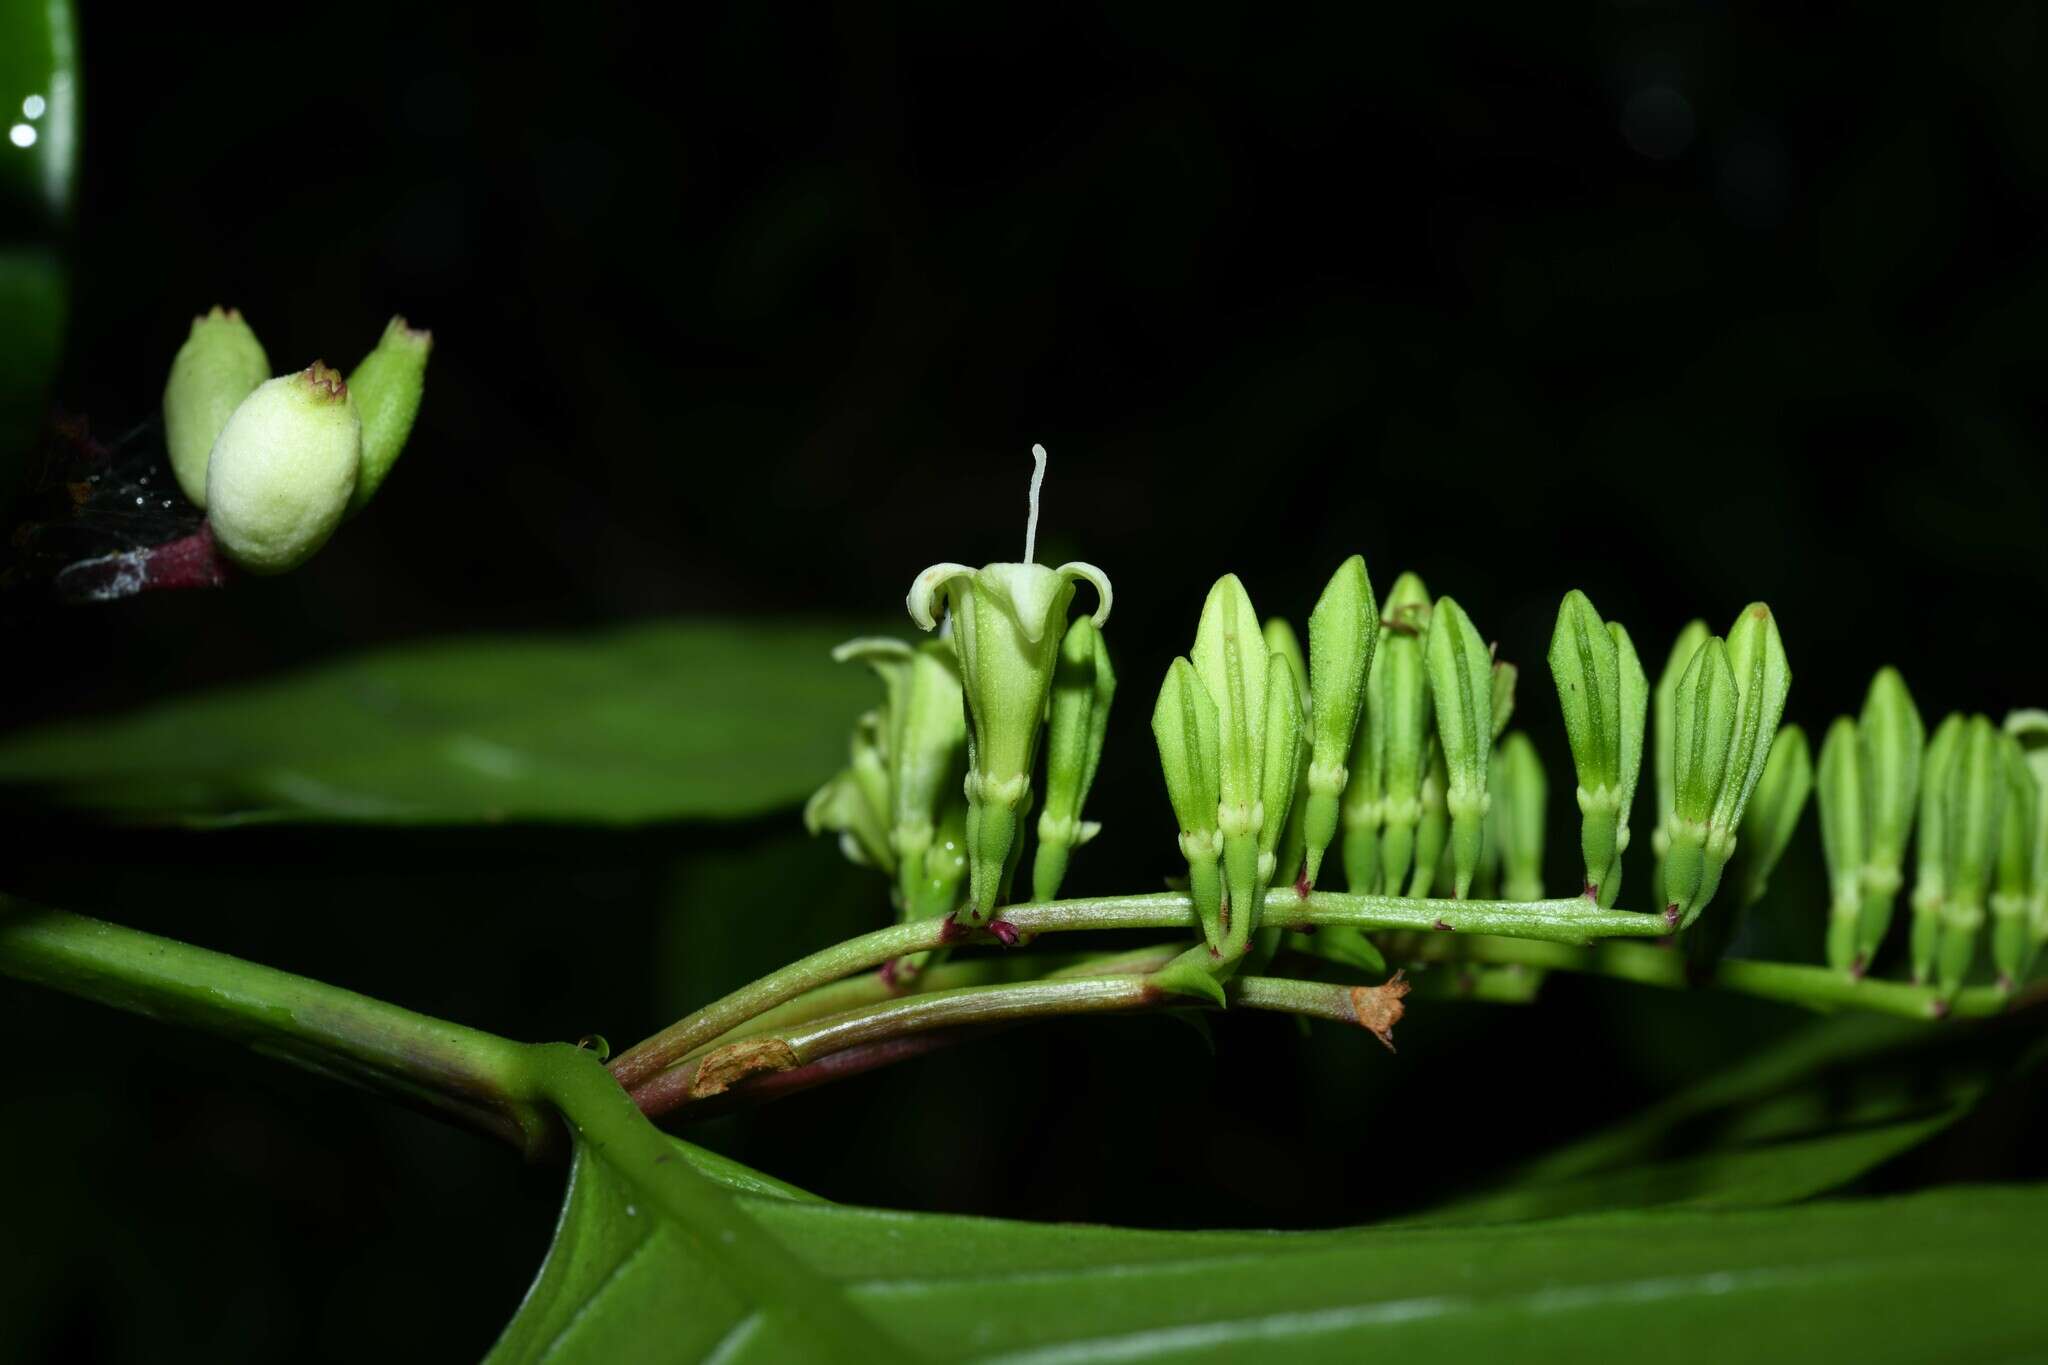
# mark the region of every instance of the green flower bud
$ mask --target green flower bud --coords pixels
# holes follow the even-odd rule
[[[1438,738],[1432,734],[1427,743],[1428,760],[1418,795],[1418,814],[1412,840],[1412,868],[1405,894],[1411,898],[1425,898],[1431,895],[1441,874],[1448,882],[1446,867],[1451,822],[1446,797],[1449,779]],[[1388,894],[1404,894],[1399,887],[1388,887]]]
[[[1973,964],[1979,933],[1984,924],[1987,893],[1995,871],[2007,786],[2003,738],[1986,716],[1972,716],[1959,734],[1947,776],[1945,887],[1942,901],[1938,985],[1944,997],[1952,997],[1961,987]]]
[[[1804,732],[1796,725],[1782,726],[1773,740],[1762,776],[1743,815],[1733,874],[1729,874],[1738,890],[1738,898],[1730,913],[1700,919],[1684,937],[1691,972],[1701,980],[1712,976],[1715,967],[1737,935],[1748,910],[1765,895],[1770,874],[1789,845],[1814,784],[1813,759]]]
[[[1046,802],[1038,823],[1038,843],[1033,872],[1033,898],[1040,901],[1056,898],[1073,848],[1090,841],[1099,831],[1099,824],[1079,818],[1099,765],[1116,681],[1102,633],[1084,616],[1067,627],[1053,681],[1048,728]]]
[[[1347,766],[1365,702],[1365,691],[1379,632],[1379,613],[1363,557],[1354,555],[1341,564],[1323,591],[1309,618],[1311,653],[1308,675],[1311,749],[1303,814],[1307,884],[1314,885],[1328,846],[1336,834],[1350,776]]]
[[[2024,978],[2035,954],[2029,905],[2034,881],[2033,864],[2040,795],[2035,776],[2018,739],[2009,732],[2001,735],[1999,745],[2005,790],[1998,845],[1996,886],[1990,898],[1993,959],[2001,986],[2008,990]]]
[[[1383,682],[1381,662],[1376,661],[1368,673],[1367,700],[1348,755],[1348,776],[1339,811],[1346,884],[1353,893],[1372,894],[1380,890],[1380,847],[1385,795],[1381,767],[1386,745],[1387,718],[1383,703],[1377,706],[1373,702],[1373,679]]]
[[[1549,660],[1581,789],[1592,791],[1619,787],[1619,677],[1614,642],[1590,600],[1576,588],[1567,593],[1560,606],[1549,649]]]
[[[1388,894],[1401,894],[1414,859],[1416,827],[1422,816],[1422,789],[1430,760],[1431,696],[1427,674],[1425,645],[1430,623],[1430,598],[1420,577],[1406,572],[1396,580],[1383,607],[1382,630],[1368,682],[1368,716],[1377,726],[1379,776],[1382,788],[1378,886]]]
[[[1491,693],[1491,738],[1497,741],[1505,731],[1512,718],[1519,675],[1519,667],[1507,661],[1497,660],[1492,664]]]
[[[1715,843],[1709,847],[1725,861],[1734,846],[1743,813],[1767,763],[1770,744],[1777,733],[1791,681],[1789,665],[1773,614],[1765,603],[1753,603],[1746,607],[1726,636],[1727,658],[1738,689],[1739,707],[1728,776],[1718,796],[1714,814]]]
[[[1225,933],[1221,950],[1227,959],[1235,959],[1256,924],[1258,899],[1246,904],[1246,895],[1257,885],[1261,835],[1265,822],[1263,795],[1268,662],[1258,618],[1239,579],[1227,574],[1212,587],[1200,620],[1190,662],[1217,708],[1221,767],[1218,824],[1223,836],[1226,884],[1229,893],[1223,918]]]
[[[1866,858],[1865,836],[1868,819],[1865,804],[1866,783],[1857,728],[1849,717],[1840,717],[1832,724],[1823,743],[1819,765],[1818,796],[1824,851],[1829,872],[1830,896],[1827,955],[1831,968],[1848,973],[1859,973],[1863,965],[1857,949],[1862,897],[1862,873]]]
[[[1719,869],[1711,870],[1707,857],[1711,820],[1717,799],[1729,775],[1729,754],[1735,740],[1739,699],[1724,640],[1712,636],[1695,653],[1675,688],[1673,736],[1673,805],[1669,844],[1663,868],[1663,893],[1667,900],[1666,915],[1677,925],[1696,912],[1713,894]]]
[[[1298,879],[1304,865],[1306,845],[1305,827],[1306,784],[1309,761],[1308,741],[1305,735],[1294,784],[1287,804],[1284,824],[1280,829],[1274,855],[1275,870],[1268,878],[1269,882],[1280,880],[1292,883]],[[1266,621],[1263,630],[1269,656],[1276,654],[1285,658],[1290,666],[1301,712],[1306,718],[1311,703],[1306,662],[1294,631],[1284,618],[1272,617]],[[1268,770],[1266,777],[1268,786],[1272,785],[1275,774]]]
[[[1621,856],[1631,845],[1630,815],[1642,768],[1649,689],[1645,673],[1629,635],[1618,622],[1609,622],[1606,627],[1616,646],[1621,692],[1620,720],[1621,724],[1620,773],[1621,784],[1616,835],[1616,858],[1597,893],[1598,904],[1612,907],[1621,887],[1623,871]]]
[[[899,902],[907,909],[927,876],[923,861],[935,835],[939,806],[948,793],[960,789],[966,726],[957,662],[948,643],[933,641],[914,648],[891,638],[861,638],[835,648],[834,660],[867,662],[883,681],[886,700],[883,715],[889,846],[895,855]]]
[[[1887,932],[1903,877],[1905,848],[1913,822],[1925,736],[1924,724],[1898,670],[1885,666],[1872,678],[1858,724],[1866,826],[1856,953],[1863,965],[1872,962]]]
[[[1308,678],[1308,665],[1296,632],[1284,617],[1275,616],[1267,619],[1262,626],[1262,636],[1266,653],[1283,655],[1293,667],[1294,677],[1300,684],[1298,691],[1302,707],[1305,713],[1309,705]]]
[[[1221,759],[1218,709],[1188,660],[1176,657],[1169,669],[1156,702],[1152,723],[1168,794],[1180,828],[1179,846],[1189,869],[1190,895],[1210,949],[1220,953],[1224,938],[1221,920],[1222,887],[1219,866],[1224,840],[1218,824]]]
[[[1918,984],[1932,980],[1937,968],[1942,925],[1941,908],[1946,895],[1946,870],[1949,835],[1949,783],[1957,749],[1966,723],[1963,716],[1953,713],[1941,723],[1927,747],[1921,773],[1915,886],[1911,902],[1913,917],[1910,951],[1913,981]]]
[[[1581,842],[1587,890],[1603,905],[1612,905],[1619,888],[1623,854],[1629,842],[1628,816],[1640,770],[1648,693],[1646,679],[1629,637],[1619,625],[1603,621],[1585,594],[1573,589],[1562,602],[1548,653],[1578,777],[1577,800],[1581,813]]]
[[[2015,982],[2025,979],[2044,943],[2048,943],[2048,711],[2023,710],[2008,714],[2004,729],[2018,741],[2036,785],[2035,820],[2029,836],[2032,849],[2030,860],[2031,875],[2028,896],[2028,915],[2031,943],[2027,956],[2027,967],[2015,975]]]
[[[919,574],[905,600],[910,616],[923,630],[935,629],[942,606],[952,622],[951,640],[960,664],[968,718],[968,772],[964,787],[969,802],[970,892],[964,912],[968,923],[979,926],[991,918],[1016,860],[1018,820],[1030,803],[1032,770],[1055,665],[1077,579],[1092,583],[1100,600],[1092,621],[1099,628],[1107,621],[1113,601],[1109,579],[1093,565],[1075,562],[1053,569],[1034,563],[1038,484],[1044,468],[1044,448],[1033,447],[1037,461],[1023,563],[994,563],[977,570],[955,563],[935,564]]]
[[[349,508],[350,516],[361,511],[379,488],[406,444],[421,402],[424,374],[432,346],[432,332],[410,327],[402,316],[393,316],[376,347],[349,376],[348,385],[358,405],[362,426],[361,468]]]
[[[1782,725],[1771,747],[1765,769],[1743,817],[1740,842],[1743,852],[1743,875],[1741,881],[1741,907],[1746,908],[1763,899],[1770,875],[1792,838],[1814,784],[1814,768],[1807,737],[1798,725]]]
[[[240,566],[254,573],[281,573],[306,561],[327,541],[340,520],[354,486],[360,460],[361,427],[349,391],[337,372],[316,361],[308,370],[263,382],[236,408],[215,443],[208,462],[206,507],[214,536],[222,551]]]
[[[186,496],[202,510],[206,509],[209,460],[215,442],[238,407],[271,373],[263,347],[237,310],[217,307],[194,319],[188,338],[175,355],[162,401],[166,441],[175,477]]]
[[[866,712],[857,720],[850,746],[850,764],[817,790],[804,806],[804,824],[811,835],[829,831],[838,835],[842,852],[853,864],[877,868],[893,876],[896,864],[888,839],[888,785],[883,747],[885,730],[881,710]]]
[[[1675,740],[1676,690],[1684,672],[1710,633],[1703,621],[1695,620],[1685,626],[1675,642],[1654,692],[1655,720],[1655,765],[1658,795],[1657,819],[1652,832],[1653,852],[1659,864],[1658,883],[1659,899],[1668,904],[1671,898],[1663,893],[1661,866],[1669,848],[1675,823]]]
[[[938,918],[951,913],[957,908],[968,876],[969,862],[966,836],[967,808],[963,797],[956,795],[941,810],[934,836],[924,855],[922,880],[909,886],[904,915],[910,920]]]
[[[1295,663],[1284,653],[1277,651],[1268,656],[1268,675],[1265,689],[1267,705],[1261,800],[1264,815],[1259,836],[1258,884],[1252,890],[1251,903],[1262,905],[1266,888],[1271,885],[1278,866],[1276,854],[1308,755],[1304,707],[1301,699],[1305,686]]]
[[[1502,863],[1501,893],[1508,901],[1535,901],[1543,897],[1542,875],[1547,797],[1546,776],[1534,745],[1525,733],[1512,731],[1494,748],[1489,785],[1492,798],[1491,825]]]
[[[1455,599],[1443,597],[1435,605],[1426,648],[1438,737],[1447,780],[1445,801],[1450,815],[1454,895],[1466,897],[1480,861],[1488,803],[1487,780],[1493,737],[1493,671],[1490,650]]]

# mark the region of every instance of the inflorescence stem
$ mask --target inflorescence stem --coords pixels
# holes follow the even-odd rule
[[[851,939],[794,962],[691,1014],[615,1058],[611,1068],[622,1085],[633,1091],[706,1044],[735,1031],[764,1013],[815,989],[908,954],[964,943],[1009,943],[1041,933],[1087,930],[1199,929],[1188,895],[1170,893],[1019,904],[1005,908],[988,929],[974,930],[945,918],[900,924]],[[1268,894],[1262,923],[1296,930],[1344,925],[1370,931],[1397,930],[1498,935],[1555,943],[1582,944],[1601,937],[1656,937],[1670,932],[1664,916],[1598,909],[1582,897],[1521,903],[1448,899],[1417,899],[1314,891],[1304,898],[1289,887]]]
[[[1187,998],[1164,991],[1144,973],[1096,974],[926,992],[744,1037],[697,1055],[661,1073],[631,1092],[644,1113],[656,1115],[724,1094],[739,1081],[790,1074],[840,1055],[892,1060],[882,1049],[920,1037],[1050,1016],[1133,1011],[1190,1004]],[[1325,1018],[1370,1029],[1391,1047],[1390,1029],[1400,1016],[1405,982],[1369,987],[1245,975],[1226,985],[1232,1005]]]
[[[1853,1008],[1911,1018],[1980,1017],[2000,1013],[2012,1005],[2015,997],[1994,987],[1966,988],[1945,1002],[1937,988],[1851,975],[1828,967],[1735,958],[1721,960],[1707,983],[1690,978],[1685,954],[1660,946],[1614,942],[1577,946],[1488,937],[1440,944],[1424,938],[1388,954],[1396,960],[1484,963],[1570,971],[1674,990],[1702,985],[1821,1010]]]

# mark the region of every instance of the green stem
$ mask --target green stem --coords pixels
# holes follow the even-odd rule
[[[346,990],[115,924],[0,898],[0,974],[231,1038],[310,1070],[394,1095],[507,1140],[532,1157],[556,1138],[560,1128],[530,1081],[524,1045],[416,1013]]]
[[[1289,887],[1268,893],[1261,923],[1298,930],[1326,926],[1512,936],[1551,942],[1582,943],[1605,936],[1656,937],[1670,931],[1661,915],[1597,909],[1582,897],[1522,903],[1453,899],[1422,899],[1315,892],[1304,899]],[[651,1077],[767,1011],[814,990],[906,954],[959,943],[1002,941],[994,931],[972,929],[946,919],[913,921],[860,936],[796,961],[693,1013],[621,1054],[613,1063],[613,1073],[626,1088],[637,1090]],[[1200,930],[1188,895],[1173,892],[1005,906],[995,923],[1013,936],[1092,930],[1155,929]]]
[[[1705,986],[1822,1010],[1853,1008],[1910,1018],[1933,1019],[1949,1014],[1975,1018],[2002,1013],[2012,998],[1993,987],[1965,988],[1944,1009],[1940,990],[1867,977],[1859,978],[1822,966],[1725,958]],[[1493,938],[1474,938],[1450,944],[1421,939],[1400,955],[1415,960],[1464,961],[1558,969],[1613,978],[1666,989],[1685,989],[1695,984],[1688,976],[1686,956],[1672,949],[1621,943],[1604,943],[1581,947]]]
[[[950,962],[922,970],[907,984],[893,984],[880,973],[868,972],[825,985],[757,1015],[740,1026],[692,1050],[691,1057],[742,1038],[786,1030],[794,1026],[895,999],[968,987],[1083,976],[1140,973],[1156,970],[1181,952],[1184,945],[1174,944],[1120,952],[1044,954],[1010,954]]]
[[[751,1031],[722,1046],[696,1054],[632,1090],[634,1101],[651,1116],[723,1094],[744,1080],[796,1071],[837,1055],[941,1031],[956,1032],[1033,1018],[1194,1006],[1190,999],[1161,990],[1146,973],[1090,974],[927,992],[769,1031]],[[1226,987],[1232,1006],[1307,1015],[1372,1028],[1383,1037],[1392,1020],[1361,1013],[1361,995],[1376,999],[1381,988],[1248,976],[1233,979]],[[1147,949],[1138,957],[1149,969],[1158,967],[1163,950]],[[1395,989],[1390,998],[1396,1002],[1406,990]]]

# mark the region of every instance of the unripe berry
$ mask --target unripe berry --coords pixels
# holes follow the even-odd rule
[[[303,563],[327,541],[349,503],[361,464],[362,428],[349,390],[338,372],[317,361],[308,370],[266,381],[236,409],[214,445],[209,464],[206,493],[209,519],[220,547],[236,563],[253,573],[279,573]]]

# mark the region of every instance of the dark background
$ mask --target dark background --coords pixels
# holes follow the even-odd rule
[[[1771,601],[1795,668],[1790,715],[1817,733],[1884,661],[1903,668],[1926,714],[2042,704],[2044,195],[2048,164],[2039,13],[2026,5],[1758,12],[1728,6],[1372,7],[1311,21],[1125,5],[1081,22],[946,7],[626,11],[357,5],[345,11],[95,5],[87,8],[85,170],[70,248],[76,309],[58,403],[111,439],[149,420],[189,316],[218,301],[244,309],[279,367],[354,362],[393,310],[436,332],[427,399],[408,454],[374,507],[300,572],[232,589],[60,611],[28,587],[3,600],[8,724],[116,707],[381,644],[468,630],[571,627],[687,611],[890,618],[919,567],[1017,555],[1032,441],[1049,446],[1041,557],[1092,559],[1116,578],[1112,645],[1127,683],[1100,789],[1112,834],[1076,860],[1075,890],[1151,885],[1174,859],[1144,717],[1216,574],[1240,572],[1261,609],[1300,618],[1340,557],[1363,550],[1380,589],[1413,567],[1524,666],[1523,712],[1565,801],[1567,763],[1541,656],[1558,596],[1575,585],[1633,630],[1653,673],[1681,623]],[[1404,1024],[1401,1053],[1263,1018],[1220,1024],[1213,1051],[1170,1019],[1031,1029],[712,1126],[705,1141],[831,1198],[922,1208],[1161,1224],[1336,1225],[1401,1212],[1464,1189],[1798,1025],[1799,1015],[1560,981],[1535,1012],[1441,1006]],[[31,1359],[356,1358],[412,1323],[408,1357],[474,1358],[510,1311],[545,1246],[559,1182],[467,1137],[207,1042],[47,995],[0,989],[0,1025],[31,1053],[0,1097],[0,1165],[8,1179],[0,1348]],[[794,816],[717,831],[139,835],[34,825],[11,846],[11,886],[523,1037],[640,1036],[706,996],[883,913],[875,887],[791,834]],[[1948,1179],[2013,1173],[2012,1135],[1978,1133],[1919,1160]],[[690,914],[724,887],[768,887],[747,924]],[[1818,879],[1810,826],[1781,879],[1794,893]],[[1819,926],[1789,912],[1785,952],[1817,954]],[[1552,880],[1571,883],[1571,840],[1553,836]]]

